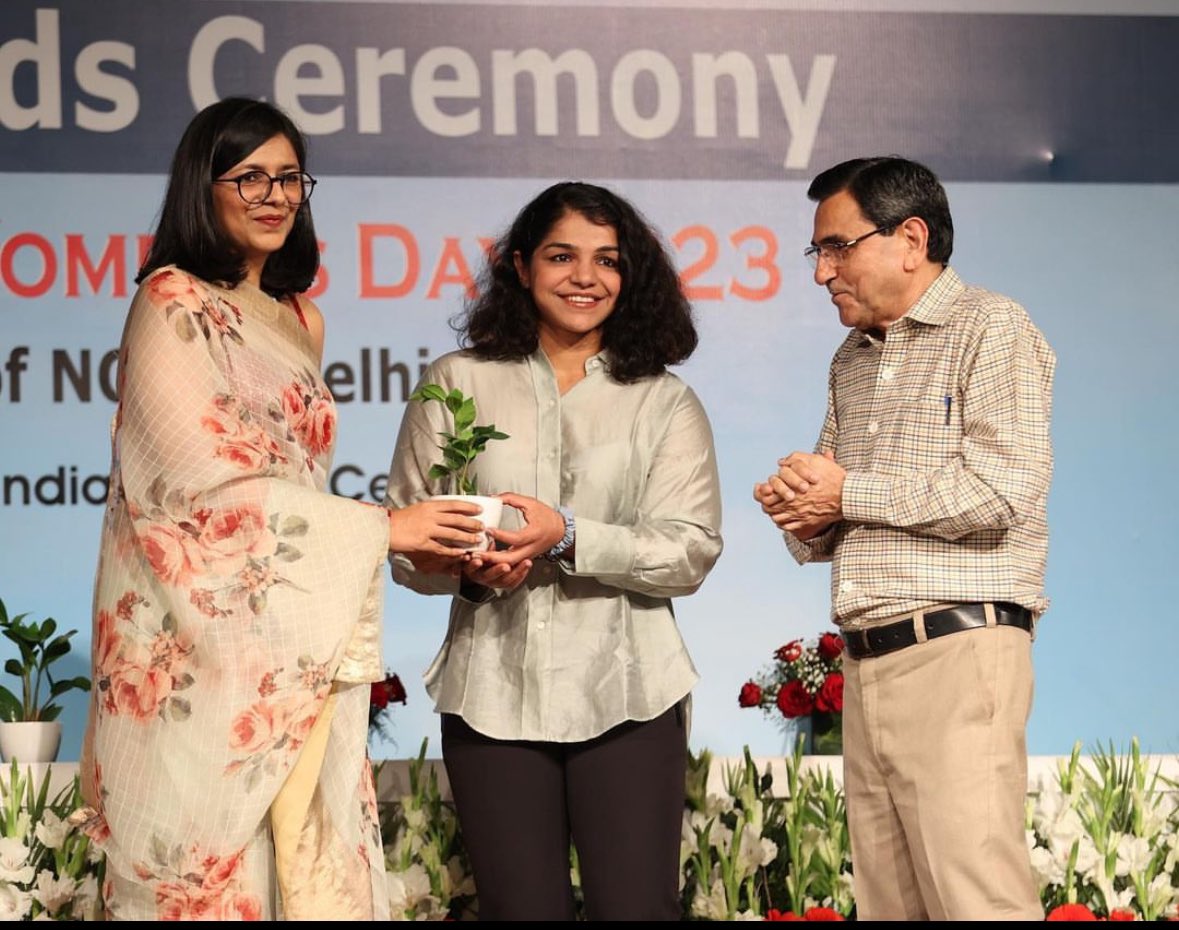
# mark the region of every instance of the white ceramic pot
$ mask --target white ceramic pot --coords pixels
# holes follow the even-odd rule
[[[17,722],[0,722],[0,756],[4,762],[39,763],[52,762],[56,760],[61,741],[62,725],[60,721],[21,721]]]
[[[500,498],[480,495],[463,495],[452,494],[448,495],[433,495],[432,500],[454,500],[465,501],[477,504],[482,508],[482,512],[473,516],[486,527],[493,528],[499,527],[503,509],[503,502]],[[493,544],[490,536],[484,532],[482,541],[462,548],[480,551],[490,549]]]

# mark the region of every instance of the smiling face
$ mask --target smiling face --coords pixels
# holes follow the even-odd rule
[[[912,301],[910,276],[906,272],[910,259],[907,239],[903,229],[866,237],[877,226],[865,216],[854,197],[846,189],[821,201],[816,209],[812,244],[843,242],[865,237],[837,259],[820,258],[815,271],[815,281],[829,290],[843,325],[881,337],[888,326],[906,313]]]
[[[541,347],[546,350],[577,348],[591,355],[600,350],[602,325],[613,311],[622,286],[617,233],[613,226],[595,224],[580,213],[566,212],[542,239],[526,264],[519,252],[514,255],[516,270],[522,285],[529,290],[538,313],[538,334]]]
[[[246,280],[256,286],[260,284],[262,270],[269,256],[282,247],[294,224],[297,207],[287,201],[282,184],[274,183],[266,199],[260,204],[246,204],[234,183],[214,183],[212,187],[214,208],[220,230],[245,257]],[[234,179],[251,171],[261,171],[273,177],[301,170],[294,148],[285,135],[278,134],[268,140],[223,174],[217,180]]]

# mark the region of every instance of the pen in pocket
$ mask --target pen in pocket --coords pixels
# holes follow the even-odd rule
[[[946,426],[950,426],[951,416],[952,397],[948,393],[944,398],[945,414],[944,423]]]

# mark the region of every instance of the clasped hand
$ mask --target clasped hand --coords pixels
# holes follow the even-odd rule
[[[828,452],[821,454],[796,451],[778,461],[779,469],[765,481],[754,486],[753,497],[779,528],[788,531],[801,540],[807,540],[819,535],[832,525],[842,519],[842,493],[846,471],[835,462],[834,455]]]
[[[536,558],[547,552],[565,536],[565,519],[558,511],[534,498],[512,493],[503,493],[498,495],[506,505],[519,511],[524,525],[518,530],[493,529],[488,531],[497,545],[495,549],[472,553],[461,569],[465,577],[476,584],[510,590],[519,585],[527,576]]]

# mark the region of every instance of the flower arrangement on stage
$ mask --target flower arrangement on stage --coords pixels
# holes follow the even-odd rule
[[[785,759],[785,790],[775,791],[769,767],[760,772],[746,749],[743,762],[725,772],[723,795],[706,792],[711,757],[707,751],[691,758],[687,788],[687,803],[681,837],[682,891],[685,918],[713,920],[843,920],[853,909],[849,843],[841,789],[825,767],[803,767],[801,744],[796,744],[793,754]]]
[[[407,704],[407,695],[404,685],[396,673],[387,673],[385,678],[371,684],[369,712],[369,735],[377,734],[384,738],[388,738],[389,717],[391,710],[390,705],[396,703]]]
[[[99,915],[99,894],[105,863],[102,855],[79,829],[68,822],[69,815],[82,805],[77,777],[50,798],[51,769],[41,776],[39,787],[23,766],[14,761],[6,773],[0,773],[0,920],[95,920]]]
[[[822,759],[804,760],[798,745],[788,758],[771,762],[783,779],[775,785],[769,761],[760,769],[749,754],[726,771],[721,790],[708,791],[711,756],[706,750],[691,757],[681,841],[683,915],[687,919],[835,920],[855,915],[843,789]],[[1083,759],[1079,745],[1054,776],[1030,787],[1026,837],[1042,901],[1050,920],[1179,918],[1179,812],[1174,783],[1140,753],[1135,739],[1127,755],[1115,755],[1112,746]],[[81,803],[76,782],[49,800],[46,778],[35,788],[19,765],[0,780],[0,919],[86,919],[96,916],[104,862],[85,837],[68,826],[67,817]],[[425,759],[426,743],[408,765],[375,763],[381,822],[392,913],[402,919],[467,919],[477,912],[477,897],[455,812],[438,780],[442,764]]]
[[[802,719],[808,719],[813,745],[806,747],[808,752],[827,754],[840,752],[842,747],[843,674],[842,670],[843,640],[836,632],[825,632],[811,645],[796,639],[775,650],[773,665],[743,685],[738,698],[740,707],[759,707],[768,715],[788,723]]]
[[[1175,796],[1176,783],[1167,779],[1141,757],[1137,740],[1133,739],[1128,755],[1116,756],[1111,745],[1082,764],[1078,742],[1067,764],[1062,763],[1054,784],[1043,785],[1029,796],[1027,824],[1032,863],[1050,919],[1085,919],[1083,911],[1107,916],[1111,920],[1175,918],[1179,891],[1179,806]]]
[[[423,740],[418,756],[408,763],[408,783],[395,804],[381,804],[380,826],[387,867],[391,920],[443,920],[469,917],[475,901],[475,886],[459,832],[457,816],[451,803],[443,799],[438,780],[438,767],[430,765],[425,757],[428,740]],[[374,775],[379,787],[383,763],[374,763]]]

